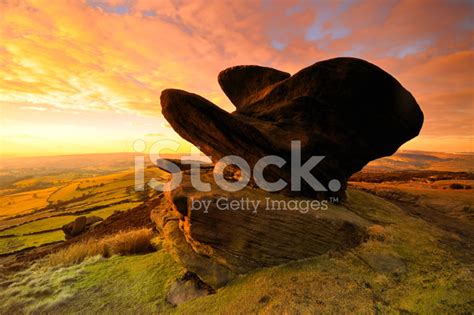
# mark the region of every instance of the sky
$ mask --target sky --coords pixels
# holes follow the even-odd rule
[[[401,0],[295,1],[159,0],[86,0],[82,1],[52,0],[37,1],[21,0],[0,0],[0,151],[3,157],[118,152],[133,152],[135,140],[143,140],[149,145],[158,140],[171,139],[181,143],[180,151],[187,152],[191,147],[173,131],[161,114],[159,95],[164,88],[178,88],[202,95],[228,111],[235,110],[217,84],[217,74],[227,67],[245,64],[263,65],[293,73],[318,61],[340,56],[350,56],[366,59],[395,76],[415,97],[426,116],[420,136],[404,145],[401,149],[452,152],[473,152],[474,90],[474,1],[407,1]]]

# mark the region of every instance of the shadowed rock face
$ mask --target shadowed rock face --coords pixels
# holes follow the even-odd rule
[[[301,192],[289,192],[289,184],[283,194],[300,194],[321,199],[334,195],[343,198],[347,179],[370,161],[393,153],[404,143],[418,135],[423,122],[423,114],[413,96],[393,77],[378,67],[363,60],[352,58],[336,58],[317,63],[293,75],[270,68],[255,66],[239,66],[227,69],[220,73],[218,80],[223,90],[236,107],[236,112],[228,113],[202,97],[181,90],[169,89],[162,92],[161,101],[163,114],[173,127],[182,137],[196,145],[215,162],[226,155],[237,155],[243,157],[252,167],[262,156],[277,155],[288,161],[283,167],[269,166],[265,169],[264,177],[271,182],[281,178],[290,183],[290,160],[291,140],[301,140],[302,163],[312,156],[326,156],[313,170],[314,176],[327,188],[330,180],[337,179],[343,184],[338,192],[318,193],[303,185]]]

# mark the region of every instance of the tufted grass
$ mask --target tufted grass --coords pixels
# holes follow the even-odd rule
[[[153,237],[153,232],[149,229],[137,229],[135,230],[123,231],[99,240],[93,239],[89,239],[83,242],[77,243],[59,251],[49,255],[47,259],[50,266],[63,265],[67,266],[80,263],[87,258],[95,256],[109,257],[115,255],[127,255],[150,252],[152,248],[150,242]]]
[[[24,271],[16,274],[7,279],[6,283],[0,283],[0,314],[129,314],[133,312],[140,314],[169,313],[173,308],[165,302],[165,295],[170,284],[184,274],[184,270],[172,261],[168,254],[162,251],[142,255],[116,256],[106,259],[100,256],[89,257],[79,264],[51,266],[39,263]]]

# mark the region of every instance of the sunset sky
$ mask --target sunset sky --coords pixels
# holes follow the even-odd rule
[[[196,1],[145,0],[141,1],[50,1],[0,0],[0,122],[1,150],[3,156],[19,156],[133,151],[133,140],[142,139],[149,143],[161,139],[180,139],[161,115],[159,99],[161,91],[166,88],[179,88],[202,95],[229,111],[234,109],[218,86],[217,73],[227,67],[242,64],[255,64],[273,67],[291,73],[318,61],[339,56],[352,56],[366,59],[392,74],[414,95],[425,114],[425,123],[420,137],[404,145],[403,149],[453,152],[473,151],[474,85],[474,3],[466,1],[373,1],[365,0],[343,1]]]

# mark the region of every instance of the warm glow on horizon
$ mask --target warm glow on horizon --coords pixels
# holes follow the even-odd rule
[[[394,76],[414,95],[425,114],[425,122],[420,136],[404,145],[402,149],[445,152],[473,152],[474,91],[473,4],[468,1],[318,1],[314,3],[303,1],[153,1],[149,0],[19,1],[0,1],[0,152],[2,156],[32,156],[87,153],[133,152],[133,141],[142,139],[149,143],[162,139],[172,139],[183,143],[182,152],[189,151],[190,146],[173,131],[161,114],[159,99],[161,91],[166,88],[179,88],[202,95],[229,111],[234,110],[217,83],[217,74],[227,67],[242,64],[257,64],[272,67],[293,73],[318,61],[339,56],[351,56],[363,58],[383,68]]]

